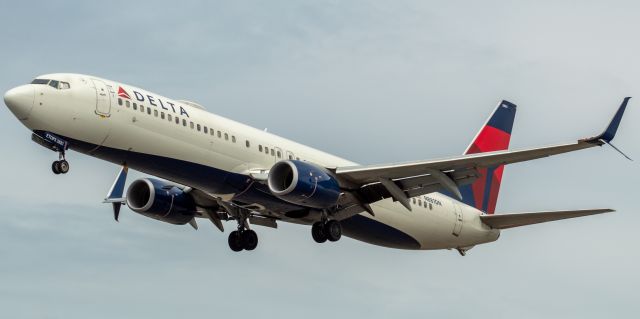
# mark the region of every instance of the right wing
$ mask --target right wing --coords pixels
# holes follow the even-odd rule
[[[626,97],[623,101],[604,132],[594,137],[582,139],[572,143],[537,148],[478,153],[443,159],[393,164],[362,166],[341,167],[335,168],[335,174],[342,188],[351,191],[355,198],[349,201],[354,205],[367,209],[368,204],[390,197],[401,203],[410,210],[409,198],[438,191],[445,191],[456,196],[461,200],[462,196],[457,187],[472,183],[480,176],[479,169],[532,160],[607,144],[614,138],[630,97]],[[360,209],[352,207],[354,212]]]

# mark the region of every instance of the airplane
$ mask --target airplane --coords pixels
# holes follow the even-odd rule
[[[228,235],[228,245],[234,252],[254,250],[259,244],[255,226],[276,227],[282,221],[311,227],[311,236],[316,243],[336,242],[344,235],[373,245],[406,250],[455,249],[462,255],[475,246],[496,241],[503,229],[611,212],[609,208],[500,214],[495,211],[505,165],[537,159],[608,144],[627,157],[612,144],[630,97],[624,99],[607,127],[601,134],[570,143],[516,150],[508,149],[517,106],[509,101],[500,102],[462,155],[430,160],[374,165],[361,165],[209,112],[198,103],[165,97],[137,87],[89,75],[60,73],[37,76],[31,83],[13,88],[5,93],[4,102],[17,119],[32,132],[31,140],[59,154],[52,164],[53,174],[67,174],[70,168],[66,155],[71,150],[116,164],[121,167],[104,201],[112,205],[114,218],[118,222],[122,204],[137,213],[167,223],[199,227],[195,219],[207,219],[224,232],[223,222],[230,222],[237,227]],[[126,177],[130,168],[152,176],[135,180],[126,188]]]

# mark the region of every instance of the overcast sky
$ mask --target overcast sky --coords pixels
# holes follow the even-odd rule
[[[637,161],[627,161],[608,146],[506,167],[497,212],[612,207],[616,213],[504,231],[498,242],[473,248],[465,258],[452,251],[401,251],[373,246],[346,238],[335,244],[315,245],[306,226],[280,224],[279,230],[257,228],[261,244],[255,252],[232,253],[227,246],[227,236],[203,220],[199,231],[157,222],[124,209],[120,223],[114,223],[109,205],[100,204],[118,170],[117,166],[75,153],[69,154],[71,173],[54,177],[49,168],[56,155],[30,141],[30,134],[5,107],[0,108],[0,132],[4,138],[0,193],[0,317],[13,318],[170,318],[230,317],[327,318],[424,318],[428,317],[569,318],[635,317],[640,310],[637,299],[640,276],[638,189],[640,150],[637,140],[640,133],[638,11],[637,1],[571,1],[174,1],[133,4],[129,1],[94,2],[0,1],[0,91],[26,83],[40,73],[80,72],[132,84],[166,96],[197,101],[213,112],[365,164],[425,159],[460,154],[497,103],[505,98],[519,105],[512,137],[512,149],[564,142],[600,133],[625,95],[634,96],[614,143]]]

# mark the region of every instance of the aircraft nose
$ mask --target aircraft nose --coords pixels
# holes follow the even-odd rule
[[[24,85],[17,87],[13,88],[6,92],[4,96],[4,101],[7,106],[11,111],[18,119],[23,120],[27,119],[32,108],[35,98],[35,89],[30,85]]]

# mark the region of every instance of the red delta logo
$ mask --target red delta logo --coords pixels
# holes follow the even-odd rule
[[[124,98],[131,99],[131,97],[129,95],[123,88],[119,86],[118,92],[118,96]]]

